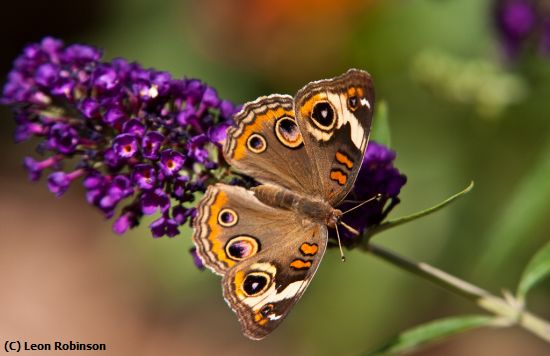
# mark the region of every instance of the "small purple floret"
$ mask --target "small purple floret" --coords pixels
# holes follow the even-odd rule
[[[158,159],[159,155],[158,154],[161,146],[164,140],[164,136],[158,132],[154,131],[150,131],[144,135],[142,142],[142,153],[145,158],[149,159],[154,160]]]
[[[206,147],[206,143],[209,142],[208,138],[205,134],[201,134],[193,137],[189,140],[187,144],[187,148],[189,156],[193,158],[196,162],[205,163],[207,160],[209,155]]]
[[[147,191],[142,194],[141,199],[141,208],[144,215],[150,215],[156,213],[158,208],[163,213],[167,212],[170,207],[170,199],[161,189],[157,189],[154,191]]]
[[[176,174],[180,171],[184,164],[186,159],[184,155],[179,152],[169,149],[168,149],[161,152],[160,163],[159,162],[160,167],[164,173],[164,174],[168,176],[172,176]]]
[[[132,179],[139,189],[148,190],[154,188],[157,180],[155,168],[149,164],[139,164],[134,167],[132,174]]]
[[[118,107],[110,107],[106,112],[103,118],[103,119],[107,124],[111,126],[115,126],[123,122],[126,118],[126,116],[124,112]]]
[[[93,88],[100,91],[109,91],[115,89],[120,82],[116,72],[110,65],[104,64],[98,67],[93,76]]]
[[[205,266],[202,260],[199,256],[197,252],[195,247],[194,247],[189,250],[189,252],[193,259],[193,261],[196,267],[200,270],[204,270],[205,268]]]
[[[29,176],[29,180],[33,181],[37,181],[39,180],[44,169],[49,168],[53,166],[58,162],[58,157],[53,156],[41,161],[37,161],[31,157],[25,157],[24,162],[24,166],[28,172]]]
[[[64,194],[69,187],[72,181],[79,177],[83,174],[83,171],[81,169],[68,173],[61,171],[55,172],[49,175],[48,180],[48,189],[58,197]]]
[[[79,106],[80,111],[81,111],[86,118],[92,118],[96,117],[99,113],[100,104],[96,101],[92,99],[88,98],[82,101]]]
[[[193,219],[196,214],[196,208],[187,208],[182,205],[181,205],[174,207],[172,210],[172,215],[175,221],[180,225],[181,225],[185,224],[188,220],[189,219]]]
[[[187,125],[191,124],[195,119],[196,121],[196,113],[193,107],[189,106],[187,106],[178,114],[177,118],[177,122],[181,125]]]
[[[138,149],[138,144],[136,136],[133,134],[124,133],[126,134],[121,134],[115,137],[113,144],[113,150],[119,157],[124,158],[128,158],[132,157],[137,153]]]
[[[162,217],[150,223],[150,226],[153,237],[158,238],[164,236],[173,237],[179,234],[178,225],[175,220],[163,217]]]
[[[202,104],[208,107],[215,107],[219,106],[220,102],[220,100],[215,89],[210,87],[207,87],[203,93]]]
[[[145,126],[144,125],[140,120],[136,119],[131,119],[127,121],[126,121],[122,127],[122,131],[125,133],[132,134],[136,136],[137,137],[142,137],[146,130]]]
[[[66,124],[62,123],[58,123],[53,125],[50,130],[48,143],[50,150],[55,150],[63,154],[72,154],[75,150],[79,141],[79,136],[77,130],[70,126]]]
[[[114,232],[120,235],[124,234],[127,230],[131,228],[132,223],[131,222],[131,218],[128,214],[124,214],[120,216],[114,221],[112,228],[113,227]]]
[[[226,134],[227,130],[231,125],[228,123],[221,123],[216,126],[209,128],[209,129],[207,133],[208,138],[211,142],[216,144],[221,145],[226,138]]]
[[[59,67],[51,63],[47,63],[40,65],[37,69],[35,74],[36,78],[36,84],[46,87],[53,84],[57,78],[59,74]]]

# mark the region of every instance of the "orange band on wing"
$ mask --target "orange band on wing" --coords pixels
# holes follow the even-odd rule
[[[253,133],[259,133],[264,131],[263,126],[269,125],[273,126],[275,119],[286,115],[292,117],[294,116],[293,112],[280,107],[274,110],[267,110],[267,112],[263,114],[256,116],[250,124],[246,124],[241,135],[236,138],[235,150],[234,150],[232,159],[236,160],[240,160],[245,157],[248,150],[246,142],[249,136]],[[272,129],[268,130],[271,131]]]
[[[224,263],[229,267],[233,266],[236,262],[226,256],[225,249],[221,242],[218,238],[222,232],[223,227],[219,224],[218,217],[221,210],[225,207],[228,200],[227,196],[224,192],[220,191],[216,196],[211,206],[210,215],[207,222],[208,228],[210,229],[210,233],[207,237],[211,245],[211,252],[215,254],[218,260]]]
[[[309,256],[315,255],[318,251],[318,245],[316,244],[303,243],[300,247],[300,251],[305,255],[311,255]]]
[[[246,297],[245,293],[242,290],[242,286],[244,279],[244,272],[242,271],[238,271],[235,273],[234,282],[233,280],[235,290],[238,298],[242,300]]]
[[[266,317],[262,316],[260,312],[256,312],[254,315],[254,318],[257,323],[261,326],[265,325],[269,320]]]
[[[364,93],[363,88],[359,87],[350,87],[347,91],[348,96],[357,96],[361,98],[361,96],[362,98]]]
[[[315,104],[321,100],[326,98],[326,94],[324,95],[320,94],[316,94],[308,99],[307,101],[303,103],[300,109],[300,113],[302,117],[302,118],[306,118],[310,117],[314,104]]]
[[[337,151],[335,157],[338,162],[344,165],[349,169],[350,169],[353,167],[353,163],[349,157],[343,153],[339,151]]]
[[[309,261],[305,261],[298,259],[295,260],[290,263],[290,265],[291,267],[297,269],[309,269],[311,266],[311,262]]]
[[[338,184],[344,186],[347,180],[347,175],[341,171],[339,170],[332,170],[330,173],[330,179],[337,182]]]

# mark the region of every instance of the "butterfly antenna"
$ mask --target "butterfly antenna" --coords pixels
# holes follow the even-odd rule
[[[359,231],[358,231],[349,225],[344,222],[345,221],[339,220],[339,224],[340,224],[347,230],[351,233],[356,236],[360,235]]]
[[[344,252],[343,252],[341,240],[338,228],[338,224],[335,225],[335,226],[338,242],[339,247],[340,251],[341,257],[342,262],[345,262],[346,258],[345,260]]]
[[[379,193],[374,196],[367,200],[366,200],[352,208],[349,209],[343,212],[342,215],[343,215],[356,209],[364,205],[365,204],[374,200],[379,200],[382,198],[382,194]]]

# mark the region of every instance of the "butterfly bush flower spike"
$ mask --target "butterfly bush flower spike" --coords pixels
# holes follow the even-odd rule
[[[46,174],[49,190],[59,197],[76,181],[82,181],[88,202],[98,208],[108,219],[118,214],[113,225],[114,232],[121,234],[137,225],[144,214],[160,212],[161,216],[149,226],[154,237],[175,236],[180,226],[188,222],[194,214],[194,208],[190,204],[193,194],[216,180],[216,171],[227,164],[218,158],[217,150],[225,136],[225,131],[233,114],[238,108],[230,102],[219,98],[216,90],[195,79],[173,79],[169,73],[145,68],[121,58],[108,62],[102,60],[102,52],[93,47],[82,45],[66,45],[58,39],[48,37],[37,43],[28,45],[16,60],[5,84],[0,103],[12,107],[17,125],[14,136],[16,143],[35,137],[40,139],[37,149],[39,157],[28,157],[23,161],[30,180],[36,181]]]

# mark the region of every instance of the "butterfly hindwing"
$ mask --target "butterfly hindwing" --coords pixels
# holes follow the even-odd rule
[[[197,253],[206,266],[216,273],[222,275],[229,269],[241,261],[271,247],[275,242],[266,232],[272,229],[278,230],[280,223],[294,217],[291,212],[273,208],[258,201],[251,192],[241,187],[222,184],[217,184],[209,186],[198,206],[198,213],[194,221],[193,240],[197,248]]]
[[[306,289],[313,277],[325,251],[327,242],[327,228],[323,225],[312,223],[305,226],[297,222],[289,222],[284,228],[284,236],[279,235],[273,230],[271,238],[278,241],[277,248],[267,249],[251,258],[236,265],[229,270],[223,279],[223,289],[225,299],[238,316],[244,334],[252,339],[261,339],[275,329],[287,315]]]
[[[304,220],[292,212],[267,206],[257,200],[252,193],[244,188],[222,184],[210,185],[199,205],[197,218],[195,218],[193,239],[200,257],[204,264],[215,272],[224,276],[222,283],[225,299],[238,316],[245,334],[254,339],[262,338],[275,328],[284,318],[305,290],[312,278],[326,249],[327,239],[327,230],[325,226]]]

